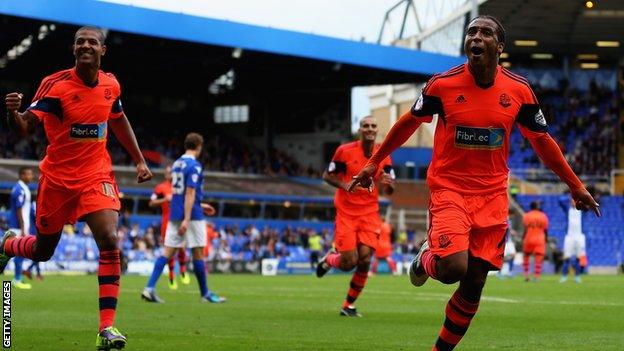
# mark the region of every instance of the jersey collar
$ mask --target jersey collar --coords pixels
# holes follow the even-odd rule
[[[182,155],[183,158],[190,158],[194,160],[196,159],[195,156],[187,154]]]

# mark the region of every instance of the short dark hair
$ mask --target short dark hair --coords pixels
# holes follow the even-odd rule
[[[472,19],[468,22],[469,24],[478,19],[487,19],[492,21],[496,24],[497,28],[496,27],[496,32],[498,39],[498,41],[504,44],[506,43],[506,33],[505,29],[500,21],[496,17],[489,15],[478,15],[478,16]]]
[[[100,40],[100,44],[104,44],[106,39],[106,35],[102,29],[98,27],[92,26],[83,26],[78,29],[75,33],[74,40],[75,40],[79,32],[88,30],[96,32],[98,35]]]
[[[23,166],[19,168],[19,176],[21,176],[28,171],[33,171],[33,168],[29,166]]]
[[[199,134],[193,132],[188,134],[185,138],[184,143],[185,150],[192,150],[196,149],[199,145],[203,144],[203,137]]]
[[[532,201],[530,204],[530,209],[532,210],[536,210],[540,208],[540,205],[538,201]]]

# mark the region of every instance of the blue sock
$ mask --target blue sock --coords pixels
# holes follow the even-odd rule
[[[577,257],[574,262],[575,276],[575,277],[580,275],[581,269],[580,265],[580,261]]]
[[[512,276],[513,275],[514,259],[515,258],[513,258],[508,261],[509,269],[509,276]]]
[[[207,277],[205,268],[205,264],[203,260],[193,260],[193,268],[200,288],[200,292],[202,297],[208,295]]]
[[[21,281],[22,279],[22,264],[25,258],[16,256],[15,258],[14,256],[15,274],[14,279],[17,281]]]
[[[153,289],[162,273],[167,262],[167,258],[163,257],[165,256],[161,256],[155,261],[153,271],[148,281],[147,288],[149,288]]]
[[[565,259],[563,263],[562,270],[562,276],[567,276],[569,271],[570,259]]]

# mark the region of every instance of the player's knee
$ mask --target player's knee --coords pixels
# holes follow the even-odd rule
[[[102,250],[113,250],[117,248],[117,238],[116,233],[104,233],[106,234],[98,235],[96,237],[96,241],[99,249]]]
[[[467,269],[467,263],[458,261],[453,261],[451,262],[443,263],[438,270],[437,275],[437,279],[443,283],[447,284],[451,284],[455,283],[459,281],[466,275]]]
[[[343,256],[341,260],[341,265],[344,270],[350,270],[356,267],[358,263],[358,259],[357,256],[354,256],[350,255],[348,256]]]

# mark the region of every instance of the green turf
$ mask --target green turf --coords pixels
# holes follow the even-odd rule
[[[244,275],[211,275],[210,286],[228,298],[224,305],[200,304],[195,282],[176,291],[169,291],[162,278],[158,290],[167,303],[160,305],[146,303],[138,299],[146,277],[123,277],[117,327],[129,336],[127,350],[430,350],[443,320],[445,303],[454,288],[431,280],[421,288],[412,288],[406,277],[377,276],[370,279],[357,305],[364,317],[360,319],[338,317],[338,308],[346,293],[349,275],[328,276],[320,280],[311,276],[287,276],[267,277]],[[588,276],[580,286],[574,283],[558,284],[555,277],[545,277],[540,283],[525,283],[519,278],[503,281],[490,277],[480,309],[458,350],[624,350],[624,276]],[[93,350],[98,323],[96,276],[48,276],[44,282],[33,282],[33,289],[29,291],[13,290],[12,328],[14,350]]]

